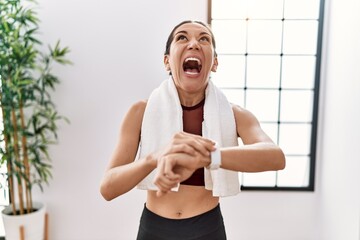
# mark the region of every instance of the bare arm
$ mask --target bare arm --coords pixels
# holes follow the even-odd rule
[[[147,157],[134,162],[138,148],[140,137],[141,125],[146,104],[146,102],[138,102],[131,107],[127,113],[120,127],[119,138],[116,146],[100,186],[100,192],[106,200],[111,200],[127,192],[133,188],[156,167],[156,160],[152,158],[152,154]]]
[[[146,106],[146,102],[138,102],[132,106],[126,115],[121,125],[119,135],[119,139],[100,186],[100,192],[106,200],[111,200],[131,190],[152,171],[159,166],[160,177],[156,177],[154,180],[157,185],[162,185],[169,189],[180,180],[176,177],[169,181],[163,177],[164,159],[172,159],[176,156],[181,156],[185,154],[196,159],[195,165],[204,165],[209,159],[210,153],[214,147],[214,142],[203,137],[182,132],[176,133],[166,147],[150,154],[141,159],[134,161],[136,156],[140,139],[140,135],[143,116]],[[197,169],[193,165],[191,171]]]
[[[285,158],[281,149],[276,145],[272,141],[261,128],[259,123],[255,116],[248,111],[237,106],[233,106],[236,123],[237,133],[245,145],[234,147],[225,147],[220,149],[222,160],[221,168],[235,171],[248,172],[256,172],[276,170],[282,170],[285,166]],[[196,168],[208,166],[210,163],[210,157],[197,152],[194,154],[180,154],[182,153],[169,154],[160,160],[160,168],[155,183],[160,188],[159,195],[165,194],[180,181],[187,179]]]
[[[221,167],[225,169],[244,172],[258,172],[284,169],[285,165],[285,158],[282,151],[266,134],[261,128],[259,122],[253,114],[244,109],[234,105],[233,107],[236,123],[238,136],[242,139],[244,145],[237,147],[228,147],[220,149],[221,151],[222,162]]]

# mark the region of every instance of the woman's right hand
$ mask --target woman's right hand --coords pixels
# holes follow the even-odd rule
[[[198,135],[191,134],[182,132],[175,134],[172,140],[166,148],[154,155],[157,160],[157,165],[158,171],[153,183],[159,187],[158,196],[169,191],[180,182],[185,180],[191,176],[191,175],[196,169],[210,165],[210,153],[215,150],[215,143],[211,140]]]
[[[171,141],[165,149],[161,150],[155,154],[156,159],[160,159],[164,156],[175,153],[184,153],[193,156],[198,153],[204,156],[210,156],[210,153],[215,150],[215,142],[211,140],[198,135],[191,134],[184,132],[179,132],[174,135]]]

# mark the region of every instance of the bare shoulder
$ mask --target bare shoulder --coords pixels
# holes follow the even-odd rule
[[[258,121],[255,115],[248,110],[238,105],[234,104],[232,104],[232,108],[234,113],[235,118],[237,122],[241,122],[243,124],[258,124]]]
[[[132,105],[131,105],[126,114],[123,120],[121,128],[121,132],[126,133],[132,132],[132,133],[140,131],[143,118],[147,102],[146,100],[142,100],[137,102],[136,102]]]
[[[262,130],[259,122],[255,115],[248,110],[237,105],[233,104],[232,103],[232,107],[234,114],[236,125],[238,135],[242,140],[245,144],[250,144],[258,142],[272,142],[272,141],[263,130]]]
[[[138,146],[140,139],[141,128],[142,122],[143,117],[146,106],[146,101],[139,101],[130,106],[121,123],[118,137],[118,141],[108,168],[110,168],[132,162],[135,158],[137,152]]]
[[[245,111],[247,110],[242,107],[233,103],[231,103],[232,108],[234,112],[240,111],[241,112]]]
[[[134,103],[130,108],[128,112],[128,113],[133,114],[139,116],[141,116],[142,117],[144,113],[147,103],[147,100],[141,100],[139,101]]]

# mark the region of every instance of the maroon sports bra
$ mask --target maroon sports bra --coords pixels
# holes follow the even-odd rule
[[[203,110],[205,99],[202,100],[202,101],[194,106],[190,107],[187,107],[182,105],[183,115],[183,131],[189,133],[198,135],[202,135]],[[205,185],[204,178],[204,168],[199,168],[186,180],[180,183],[180,184],[187,185],[199,186],[203,186]]]

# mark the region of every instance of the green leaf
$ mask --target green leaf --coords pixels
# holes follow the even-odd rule
[[[4,114],[3,119],[3,129],[0,133],[0,140],[2,144],[7,136],[6,150],[4,145],[0,144],[0,165],[8,163],[13,167],[7,174],[27,183],[26,188],[32,189],[32,185],[38,185],[43,191],[43,183],[47,184],[52,176],[51,170],[49,146],[56,143],[58,127],[58,121],[63,120],[69,123],[68,119],[59,114],[52,99],[52,94],[60,80],[58,76],[53,73],[52,68],[53,64],[71,64],[67,57],[70,51],[69,47],[61,47],[58,40],[53,49],[46,53],[42,51],[42,43],[38,35],[40,22],[36,11],[31,7],[24,7],[20,0],[0,0],[0,92],[1,100],[0,105]],[[31,167],[30,180],[26,174],[23,158],[25,154],[21,151],[25,149],[21,141],[22,137],[26,137],[26,146],[29,163]],[[25,125],[23,128],[20,119],[20,107],[22,107]],[[15,111],[16,123],[12,126],[11,111]],[[18,142],[14,142],[15,127],[17,127]],[[28,2],[36,3],[36,1],[28,0]],[[18,144],[18,148],[14,147]]]

